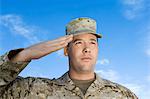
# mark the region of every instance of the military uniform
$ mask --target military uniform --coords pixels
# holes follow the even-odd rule
[[[57,79],[38,78],[32,77],[22,78],[24,77],[19,77],[18,74],[27,66],[29,62],[23,62],[14,63],[10,62],[9,57],[8,59],[8,54],[12,54],[10,53],[8,53],[0,57],[0,99],[138,99],[134,93],[133,93],[128,89],[120,85],[107,80],[103,79],[96,74],[96,78],[92,84],[90,85],[85,94],[83,94],[79,87],[77,87],[69,77],[68,72],[67,72],[61,77]]]

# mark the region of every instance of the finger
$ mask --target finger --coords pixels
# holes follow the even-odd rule
[[[73,35],[70,35],[63,37],[55,40],[49,43],[54,43],[55,41],[55,43],[63,41],[68,41],[68,39],[73,38]]]
[[[73,40],[73,36],[70,36],[70,38],[67,38],[67,39],[60,42],[56,42],[48,46],[51,48],[54,47],[55,48],[56,47],[60,48],[58,47],[64,47],[68,45],[68,43],[72,41]]]
[[[55,48],[58,48],[56,47],[61,48],[67,46],[69,42],[71,42],[73,38],[72,36],[69,37],[68,35],[67,38],[64,39],[64,38],[60,40],[56,40],[55,43],[53,40],[53,43],[46,43],[48,42],[44,43],[38,44],[34,47],[33,48],[39,52],[45,53],[46,54],[51,52],[52,50],[52,52],[56,50]]]
[[[67,37],[66,42],[68,42],[68,43],[72,41],[73,39],[73,35],[69,37]]]
[[[68,44],[72,39],[73,38],[69,38],[66,40],[62,41],[58,43],[59,42],[51,44],[47,46],[46,45],[39,47],[38,47],[35,49],[39,51],[38,52],[40,55],[39,56],[42,57],[46,55],[56,51],[63,48],[68,45]],[[35,54],[34,56],[36,56]],[[38,58],[39,58],[40,57],[38,57]]]
[[[59,50],[67,46],[69,44],[67,43],[63,43],[65,44],[61,44],[58,46],[53,46],[51,51],[46,54],[48,54]]]
[[[51,41],[43,42],[38,43],[30,46],[27,48],[30,48],[38,46],[43,46],[44,48],[45,45],[50,47],[51,46],[52,46],[65,40],[66,40],[67,43],[69,39],[70,42],[70,38],[73,38],[73,35],[67,35],[63,37],[61,37],[59,38]]]
[[[70,43],[73,39],[74,38],[69,38],[66,40],[62,41],[53,43],[53,44],[48,45],[49,49],[50,48],[54,46],[60,46],[65,44],[67,47],[68,43]]]
[[[53,42],[50,41],[45,43],[45,45],[50,46],[48,47],[54,46],[58,44],[59,46],[59,44],[67,42],[68,43],[72,41],[73,40],[73,36],[71,36],[69,37],[57,40],[51,41]]]
[[[73,35],[68,35],[64,36],[54,40],[46,42],[47,43],[52,44],[53,43],[60,42],[66,40],[70,38],[73,38]]]
[[[42,48],[42,51],[41,49],[38,50],[41,50],[40,52],[42,56],[42,57],[56,51],[65,47],[65,45],[66,47],[68,43],[64,42],[62,42],[58,44],[57,42],[57,44],[52,46],[48,48],[47,47],[45,51],[44,52]],[[43,53],[43,54],[42,55],[42,53]]]

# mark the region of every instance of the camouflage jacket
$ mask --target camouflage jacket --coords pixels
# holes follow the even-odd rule
[[[44,78],[26,77],[28,78],[19,77],[18,74],[27,66],[28,62],[26,63],[11,63],[8,58],[8,54],[4,54],[6,55],[0,57],[0,99],[138,99],[135,95],[134,93],[133,93],[128,89],[120,85],[107,80],[100,78],[96,73],[96,79],[90,86],[87,90],[85,95],[83,95],[83,93],[81,91],[73,82],[69,77],[68,74],[68,72],[66,73],[61,77],[57,79],[48,79]]]

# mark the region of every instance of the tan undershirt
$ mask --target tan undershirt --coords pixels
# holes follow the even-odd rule
[[[79,87],[83,94],[85,95],[86,92],[89,87],[95,79],[94,77],[94,79],[86,80],[78,80],[72,79],[72,80],[77,87]]]

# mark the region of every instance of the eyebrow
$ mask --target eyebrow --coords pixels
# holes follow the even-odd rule
[[[75,39],[73,42],[73,43],[77,41],[82,41],[82,39]]]
[[[82,41],[82,39],[75,39],[73,42],[73,43],[77,41]],[[90,41],[93,41],[97,42],[97,40],[95,39],[90,39]]]
[[[91,39],[89,40],[97,42],[97,40],[95,39]]]

